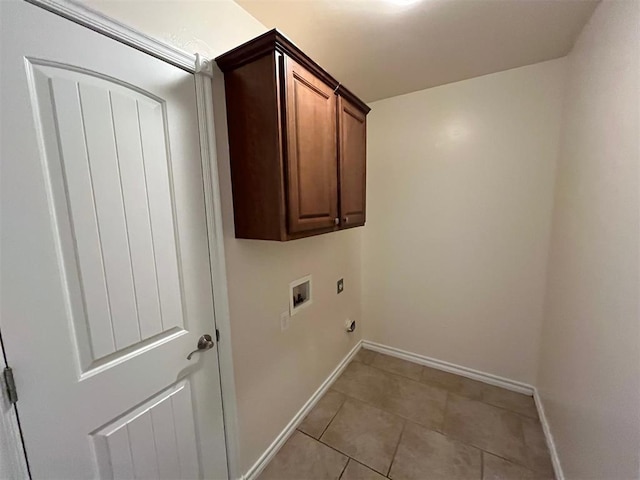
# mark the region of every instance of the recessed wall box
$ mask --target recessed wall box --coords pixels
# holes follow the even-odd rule
[[[289,288],[290,316],[292,316],[308,306],[312,303],[312,279],[311,275],[309,275],[290,283]]]

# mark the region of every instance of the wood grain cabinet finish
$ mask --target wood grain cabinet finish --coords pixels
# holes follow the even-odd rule
[[[344,229],[364,225],[366,213],[366,114],[342,97],[338,97],[338,123],[340,183],[340,194],[341,224]]]
[[[235,237],[241,238],[285,241],[364,225],[366,206],[365,180],[366,172],[366,117],[370,108],[275,29],[217,58],[216,62],[224,73],[235,228]]]
[[[338,216],[337,140],[336,135],[336,96],[330,87],[290,58],[285,58],[286,124],[288,207],[288,228],[291,233],[331,228],[335,227],[335,220]]]

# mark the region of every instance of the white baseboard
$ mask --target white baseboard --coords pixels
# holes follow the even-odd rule
[[[306,416],[339,376],[361,347],[381,353],[469,378],[520,393],[533,396],[553,464],[556,480],[565,480],[550,429],[541,400],[535,387],[525,383],[516,381],[433,358],[361,339],[351,350],[281,432],[256,462],[242,478],[242,480],[255,480],[264,469]]]
[[[565,478],[560,462],[555,443],[545,412],[542,400],[536,387],[534,391],[534,398],[539,417],[543,430],[552,461],[555,474],[556,480],[564,480]]]
[[[421,355],[369,341],[363,339],[362,344],[364,348],[420,364],[466,377],[513,391],[533,396],[550,454],[554,469],[556,480],[565,480],[554,441],[541,399],[536,388],[528,384],[516,381],[433,358]]]
[[[261,456],[242,478],[244,480],[255,480],[260,474],[287,440],[295,431],[297,427],[343,371],[362,346],[362,340],[360,340],[342,360],[338,365],[304,405],[302,407]]]
[[[533,396],[535,388],[531,385],[469,368],[433,358],[396,348],[365,340],[363,340],[363,347],[378,352],[426,366],[441,370],[469,378],[520,393]]]

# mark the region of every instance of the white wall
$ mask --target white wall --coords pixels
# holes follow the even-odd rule
[[[556,186],[546,310],[540,354],[539,387],[566,479],[630,479],[640,477],[640,330],[639,303],[640,231],[640,4],[636,1],[602,1],[568,57],[568,81]]]
[[[368,222],[363,232],[363,298],[366,338],[402,349],[528,383],[535,381],[543,300],[564,74],[564,58],[420,91],[372,103],[368,134]]]
[[[360,233],[358,229],[284,243],[243,240],[236,240],[234,236],[226,122],[222,76],[218,71],[214,83],[214,111],[223,208],[223,217],[232,335],[232,342],[240,435],[241,473],[246,472],[360,338],[361,327],[353,335],[344,332],[344,322],[347,317],[360,321]],[[266,28],[231,0],[189,1],[137,1],[91,0],[87,4],[148,34],[164,40],[188,51],[202,53],[212,58],[264,32]],[[307,274],[313,274],[314,304],[294,317],[288,330],[280,332],[280,314],[288,309],[288,286],[290,282]],[[345,278],[345,291],[337,297],[335,287],[338,278]]]
[[[227,134],[225,118],[217,115],[218,160],[223,202],[224,229],[238,405],[244,472],[257,459],[339,363],[361,338],[361,229],[354,229],[283,243],[267,241],[235,239],[233,235],[233,213],[227,143],[219,140]],[[313,304],[293,316],[288,330],[280,332],[279,316],[288,309],[288,286],[290,282],[308,274],[313,275]],[[359,327],[352,335],[345,332],[346,318],[355,319]],[[336,280],[344,277],[345,289],[339,296],[336,292]],[[217,98],[218,109],[225,99]],[[222,89],[218,88],[217,95],[222,97]]]

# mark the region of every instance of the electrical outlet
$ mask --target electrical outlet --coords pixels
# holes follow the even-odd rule
[[[280,316],[280,323],[281,331],[286,331],[289,327],[290,321],[290,317],[289,312],[282,312]]]
[[[344,288],[344,281],[343,279],[339,279],[337,282],[337,294],[339,294],[343,292]]]

